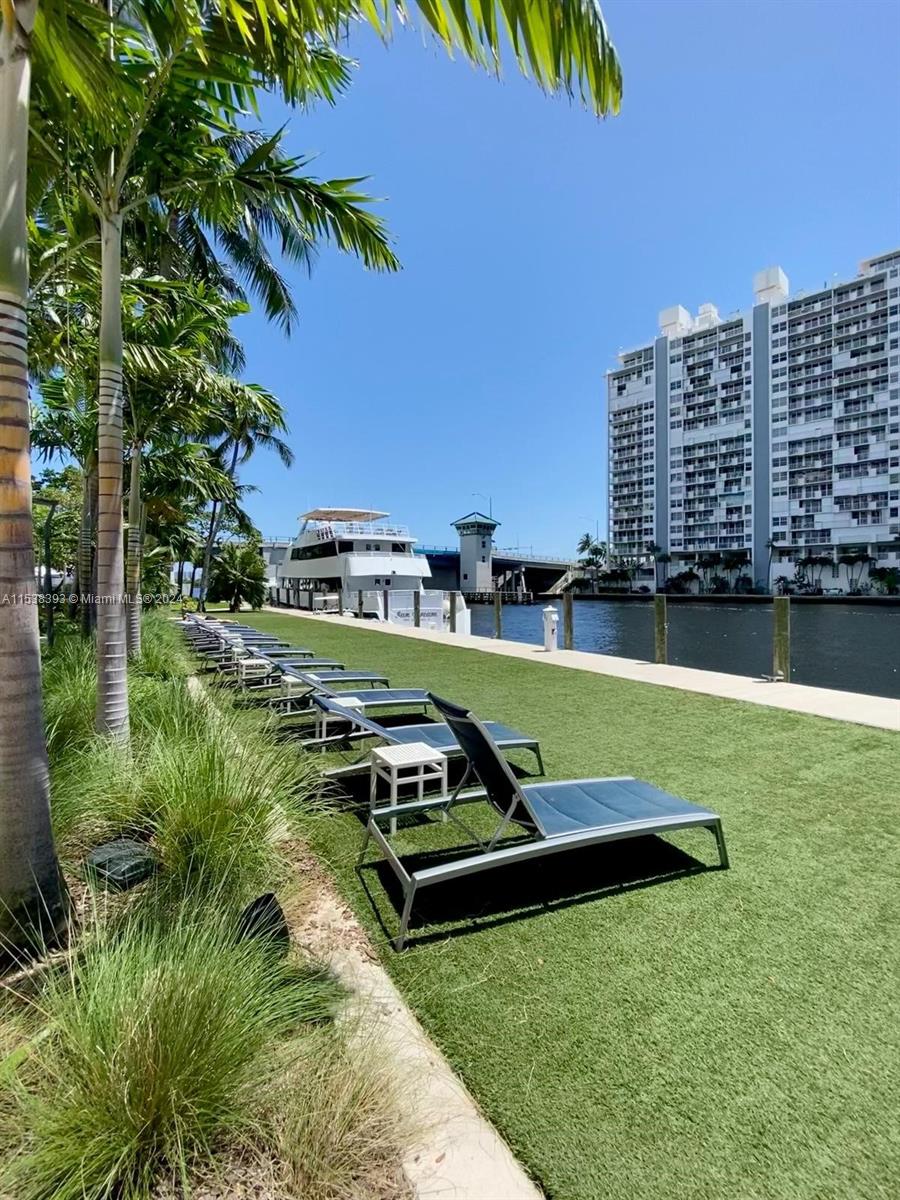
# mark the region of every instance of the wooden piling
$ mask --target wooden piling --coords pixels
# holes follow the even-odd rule
[[[571,591],[565,591],[563,595],[563,645],[564,649],[569,650],[573,649],[574,643],[574,628],[573,597]]]
[[[501,594],[498,590],[493,596],[495,637],[498,639],[502,639],[502,598]]]
[[[668,629],[667,612],[667,602],[665,594],[655,594],[654,599],[655,639],[655,663],[664,664],[668,663],[667,640]]]
[[[418,629],[421,625],[421,593],[417,589],[413,594],[413,604],[414,626]]]
[[[383,619],[386,623],[389,619],[389,592],[387,589],[383,589]]]
[[[783,678],[785,682],[790,682],[791,672],[790,629],[790,598],[786,596],[778,596],[773,598],[773,675]]]
[[[449,601],[449,631],[455,634],[457,623],[457,593],[451,590]]]
[[[363,592],[361,588],[358,592],[357,616],[359,620],[363,620],[364,608]]]

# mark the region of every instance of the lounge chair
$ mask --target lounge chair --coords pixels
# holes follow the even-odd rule
[[[489,869],[611,841],[673,832],[692,827],[707,827],[716,839],[720,868],[728,868],[728,858],[720,816],[633,777],[596,778],[520,785],[502,754],[488,726],[467,709],[432,695],[432,702],[455,735],[467,759],[466,772],[452,795],[374,809],[369,818],[357,869],[363,865],[370,840],[375,840],[401,884],[404,900],[398,936],[393,941],[398,951],[404,947],[415,897],[420,889]],[[381,827],[402,815],[426,815],[430,810],[452,816],[480,846],[480,851],[420,870],[407,871]],[[472,833],[452,810],[457,802],[485,799],[501,818],[487,842]],[[530,837],[507,846],[497,844],[512,824]],[[474,774],[482,787],[464,792],[466,784]]]
[[[348,724],[348,729],[311,743],[326,749],[328,745],[378,739],[389,745],[424,743],[452,758],[463,756],[464,750],[457,739],[455,730],[442,721],[388,726],[360,711],[343,707],[339,699],[313,694],[311,702],[331,718],[340,718]],[[544,773],[539,741],[497,722],[487,722],[486,727],[499,749],[505,751],[524,749],[535,755],[540,773]],[[361,759],[344,765],[328,769],[324,773],[326,777],[338,780],[369,773],[369,755],[367,750]]]
[[[429,693],[425,689],[380,687],[368,689],[350,688],[343,692],[321,682],[317,687],[304,693],[288,692],[271,700],[271,705],[285,717],[297,712],[308,714],[313,707],[312,696],[319,695],[334,700],[339,704],[344,703],[352,693],[353,708],[364,712],[368,709],[380,709],[413,710],[421,708],[424,714],[431,704]],[[294,726],[300,729],[304,726]]]

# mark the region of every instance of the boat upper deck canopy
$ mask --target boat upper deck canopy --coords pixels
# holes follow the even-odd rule
[[[309,521],[346,522],[364,522],[373,521],[388,516],[388,512],[350,508],[318,508],[300,515],[299,520],[305,522]]]
[[[416,539],[410,536],[408,528],[404,526],[383,524],[382,520],[390,514],[386,512],[351,508],[317,508],[300,516],[301,526],[299,537],[313,536],[319,541],[330,541],[334,539],[359,537],[368,538],[390,539],[411,545]]]

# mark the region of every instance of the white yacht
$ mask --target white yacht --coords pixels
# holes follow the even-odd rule
[[[426,589],[425,582],[432,576],[427,556],[414,553],[415,539],[406,527],[389,523],[387,512],[350,508],[317,508],[300,516],[300,531],[276,564],[272,599],[278,604],[319,610],[358,613],[361,605],[365,617],[412,625],[416,604],[413,593],[419,593],[420,624],[425,627],[446,628],[449,623],[449,593]],[[461,594],[456,597],[456,627],[459,632],[467,630],[468,616]]]

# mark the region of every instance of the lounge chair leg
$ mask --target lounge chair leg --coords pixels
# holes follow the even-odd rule
[[[717,822],[712,831],[716,840],[720,858],[720,867],[724,869],[729,867],[729,860],[724,835],[721,822]]]
[[[545,773],[540,747],[536,746],[534,751],[537,761],[540,775],[544,775]]]
[[[405,894],[405,901],[402,913],[398,935],[394,940],[394,946],[397,951],[402,951],[405,945],[412,908],[414,900],[416,887],[415,883],[410,883]]]
[[[356,865],[358,871],[361,868],[364,862],[369,842],[371,838],[371,821],[367,821],[364,838],[359,856]]]

